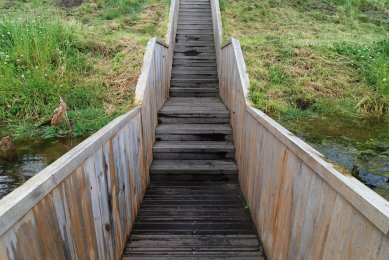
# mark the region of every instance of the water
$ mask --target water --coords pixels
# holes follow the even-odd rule
[[[389,198],[389,118],[369,119],[350,119],[330,118],[307,118],[282,122],[286,127],[306,141],[332,161],[346,168],[353,173],[354,176],[388,200]],[[24,140],[16,142],[17,154],[17,160],[10,162],[0,162],[0,198],[1,198],[22,184],[76,145],[82,141],[82,139],[64,139],[50,140],[38,139],[36,140]]]
[[[29,179],[75,146],[83,140],[81,139],[59,139],[55,140],[39,139],[33,140],[23,140],[15,142],[17,156],[16,160],[6,161],[0,161],[0,199],[25,182]]]
[[[363,119],[341,118],[327,118],[307,118],[296,120],[283,122],[283,124],[293,132],[306,141],[323,154],[330,160],[347,169],[357,178],[389,201],[389,118],[367,118]]]

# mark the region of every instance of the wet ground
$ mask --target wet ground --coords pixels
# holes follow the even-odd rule
[[[60,139],[56,140],[40,139],[36,139],[34,140],[24,140],[15,142],[16,150],[16,158],[12,158],[12,160],[4,161],[0,161],[0,199],[22,184],[68,151],[83,140],[81,139]]]
[[[333,118],[312,118],[282,122],[286,127],[306,141],[323,154],[330,160],[347,169],[357,178],[389,201],[389,118],[351,119],[339,119],[335,117]]]

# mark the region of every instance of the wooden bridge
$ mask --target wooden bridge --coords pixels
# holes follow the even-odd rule
[[[156,259],[259,259],[263,258],[274,259],[389,259],[389,203],[354,178],[340,173],[315,150],[260,111],[250,106],[247,97],[249,83],[239,42],[233,39],[221,46],[221,20],[218,0],[172,0],[166,43],[154,38],[149,41],[140,78],[136,88],[136,100],[140,106],[113,121],[0,201],[0,259]]]

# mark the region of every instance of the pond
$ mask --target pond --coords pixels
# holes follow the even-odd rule
[[[15,142],[16,150],[16,157],[6,161],[0,161],[0,199],[25,182],[30,178],[46,167],[75,146],[80,143],[83,139],[72,139],[69,138],[65,139],[59,139],[53,140],[48,139],[20,140]]]
[[[386,199],[389,200],[389,118],[382,117],[374,118],[363,118],[365,119],[326,117],[320,118],[314,117],[282,122],[285,126],[324,155],[330,160],[350,171],[352,175]]]

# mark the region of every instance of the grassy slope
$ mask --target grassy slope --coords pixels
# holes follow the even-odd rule
[[[240,40],[248,70],[251,85],[250,98],[254,106],[260,108],[299,135],[321,147],[327,147],[329,153],[337,152],[338,143],[343,150],[336,162],[353,172],[355,165],[384,176],[388,177],[385,161],[388,157],[389,137],[385,128],[389,121],[389,0],[326,0],[322,1],[312,0],[301,1],[289,0],[221,0],[221,6],[225,41],[228,37],[234,37]],[[389,185],[374,190],[389,201]],[[372,123],[370,128],[365,126],[364,121]]]
[[[12,134],[18,138],[39,134],[45,137],[65,136],[70,134],[66,124],[36,130],[36,126],[48,119],[59,104],[59,96],[63,97],[69,107],[69,117],[73,125],[72,136],[80,136],[92,133],[118,115],[126,111],[132,106],[134,89],[142,63],[145,47],[149,38],[154,36],[165,37],[168,12],[168,0],[98,0],[90,1],[76,7],[60,7],[55,0],[7,1],[0,1],[0,121],[2,134]]]
[[[261,1],[251,0],[222,0],[221,5],[225,38],[232,36],[241,41],[251,83],[251,92],[250,97],[254,105],[268,113],[282,120],[303,116],[334,114],[342,116],[358,116],[370,114],[386,114],[389,109],[389,0],[331,0],[319,1],[265,0]]]

